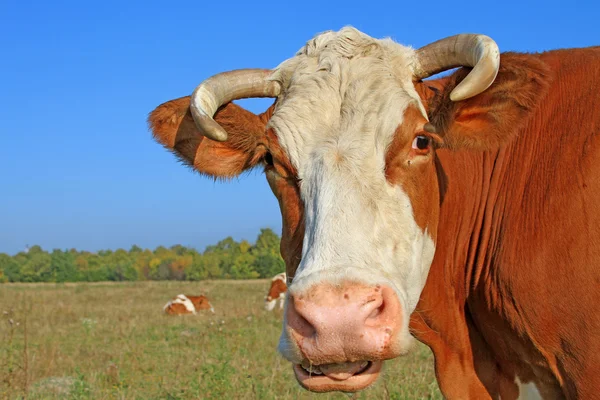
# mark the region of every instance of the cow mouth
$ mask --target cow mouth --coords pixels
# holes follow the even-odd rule
[[[383,361],[360,361],[329,364],[313,365],[306,360],[299,364],[292,366],[298,381],[305,389],[316,392],[340,391],[347,392],[355,392],[363,389],[369,386],[376,380],[380,373]]]

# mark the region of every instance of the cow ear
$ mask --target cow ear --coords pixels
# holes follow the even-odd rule
[[[550,83],[549,67],[535,55],[506,53],[501,55],[500,67],[496,80],[489,88],[477,96],[458,102],[451,101],[449,95],[454,88],[468,73],[470,69],[460,69],[451,76],[442,79],[435,85],[430,82],[429,86],[436,86],[433,90],[436,94],[430,97],[427,105],[430,120],[443,140],[445,148],[456,149],[491,150],[508,143],[525,123],[547,91]],[[441,91],[439,86],[443,86]]]
[[[207,138],[200,134],[196,127],[189,109],[190,96],[172,100],[162,104],[150,113],[148,120],[149,126],[155,139],[168,149],[172,151],[186,164],[203,174],[217,178],[229,178],[237,176],[244,171],[257,166],[266,154],[266,147],[260,145],[264,143],[266,122],[265,114],[256,115],[233,103],[229,103],[220,108],[214,116],[214,120],[222,126],[228,134],[228,140],[224,142],[218,142]]]

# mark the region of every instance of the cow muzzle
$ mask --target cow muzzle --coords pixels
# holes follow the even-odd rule
[[[373,383],[380,374],[383,360],[397,357],[402,351],[398,337],[402,329],[402,307],[397,295],[393,289],[383,285],[369,286],[349,281],[340,285],[322,284],[315,285],[300,293],[295,293],[291,296],[286,309],[286,330],[290,345],[297,349],[302,361],[293,367],[297,379],[302,386],[309,390],[318,392],[333,391],[353,392],[365,388]]]

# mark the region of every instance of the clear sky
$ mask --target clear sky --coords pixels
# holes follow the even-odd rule
[[[374,37],[391,37],[401,43],[418,47],[446,36],[464,32],[487,34],[496,40],[501,50],[538,51],[564,47],[600,45],[600,2],[548,1],[427,2],[243,1],[46,1],[4,0],[0,2],[0,252],[16,253],[27,245],[40,244],[44,249],[63,248],[93,250],[180,244],[200,249],[226,236],[254,240],[261,226],[282,229],[278,206],[261,173],[255,171],[229,183],[215,183],[180,165],[172,155],[152,141],[146,122],[147,114],[160,103],[191,93],[197,84],[214,73],[239,68],[271,68],[292,55],[308,40],[321,31],[352,25]],[[268,100],[247,100],[240,103],[256,113],[269,105]]]

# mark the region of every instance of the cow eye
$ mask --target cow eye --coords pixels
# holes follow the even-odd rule
[[[265,156],[264,155],[264,160],[267,166],[272,166],[274,165],[273,158],[271,154],[272,153],[267,152]]]
[[[430,146],[431,139],[427,136],[421,135],[419,135],[414,138],[412,145],[412,148],[418,151],[422,152],[428,150]]]

